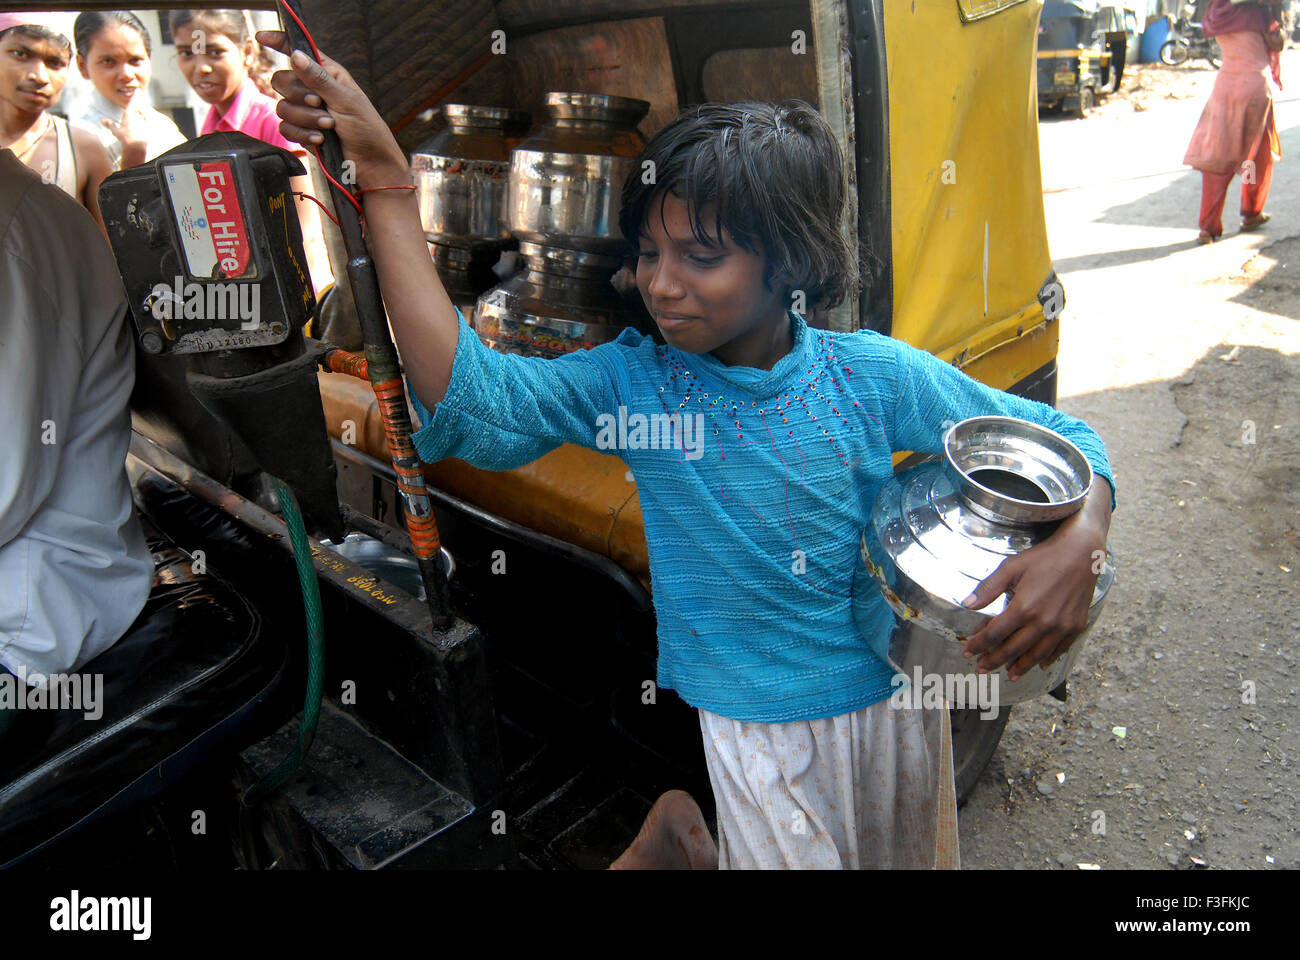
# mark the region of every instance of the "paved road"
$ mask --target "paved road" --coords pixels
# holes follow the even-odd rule
[[[1040,126],[1045,205],[1053,255],[1067,294],[1060,354],[1060,407],[1091,422],[1106,442],[1121,487],[1110,539],[1121,573],[1102,621],[1074,673],[1068,703],[1042,700],[1016,708],[995,758],[961,814],[963,866],[1009,868],[1197,868],[1291,868],[1300,866],[1296,761],[1300,608],[1300,164],[1300,51],[1287,51],[1283,71],[1292,88],[1276,97],[1285,160],[1278,166],[1268,208],[1274,218],[1263,233],[1237,234],[1235,184],[1221,243],[1196,246],[1200,177],[1180,162],[1214,75],[1189,76],[1194,99],[1149,101],[1144,112],[1115,101],[1087,120],[1044,118]]]

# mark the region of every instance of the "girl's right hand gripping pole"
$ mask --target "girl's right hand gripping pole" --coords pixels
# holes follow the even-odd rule
[[[342,146],[335,130],[322,130],[323,140],[316,154],[330,181],[339,223],[348,257],[347,271],[361,326],[370,382],[377,398],[402,503],[407,529],[423,581],[434,629],[446,630],[453,621],[445,569],[441,566],[441,544],[421,468],[421,463],[413,445],[406,395],[397,355],[383,311],[378,276],[365,244],[354,198],[338,182],[343,170]],[[319,62],[317,51],[303,21],[299,0],[278,0],[282,13],[281,19],[292,46]]]

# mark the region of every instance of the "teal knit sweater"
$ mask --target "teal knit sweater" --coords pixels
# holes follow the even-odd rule
[[[939,452],[946,424],[979,415],[1014,416],[1047,426],[1074,442],[1115,490],[1103,442],[1086,424],[1045,405],[989,388],[925,352],[875,332],[835,333],[812,328],[791,312],[794,347],[771,371],[722,364],[710,354],[685,354],[628,328],[612,343],[549,360],[500,354],[484,346],[462,318],[450,385],[434,416],[411,394],[421,427],[413,438],[419,455],[428,463],[454,456],[480,468],[500,470],[527,464],[565,442],[608,451],[624,459],[634,476],[645,523],[659,642],[657,684],[675,690],[687,703],[736,720],[775,723],[842,715],[890,697],[893,671],[884,658],[893,615],[860,562],[859,542],[881,483],[892,475],[892,451]]]

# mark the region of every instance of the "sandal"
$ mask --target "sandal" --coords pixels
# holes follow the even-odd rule
[[[1241,228],[1241,232],[1250,232],[1260,228],[1271,219],[1271,215],[1265,212],[1262,212],[1254,216],[1243,220]]]
[[[1200,245],[1206,245],[1214,242],[1217,238],[1205,231],[1201,231],[1197,238],[1197,243]]]

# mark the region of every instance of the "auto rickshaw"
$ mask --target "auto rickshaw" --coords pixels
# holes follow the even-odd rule
[[[159,564],[154,597],[127,638],[83,669],[104,674],[109,690],[102,720],[14,724],[0,752],[0,864],[82,863],[91,849],[106,862],[366,869],[391,866],[603,868],[630,842],[659,792],[681,786],[712,807],[695,712],[669,691],[654,691],[655,625],[642,513],[626,467],[616,456],[566,445],[519,469],[488,473],[454,460],[423,466],[423,491],[455,570],[440,566],[452,616],[442,618],[395,569],[392,553],[413,561],[412,477],[396,468],[382,411],[370,385],[342,371],[312,373],[316,388],[292,411],[243,391],[243,410],[196,403],[193,371],[140,334],[128,473]],[[847,228],[864,251],[862,295],[813,322],[840,332],[871,328],[925,349],[991,385],[1054,404],[1062,292],[1048,249],[1041,191],[1033,69],[1039,0],[795,0],[774,6],[727,0],[686,6],[586,0],[544,4],[413,0],[306,0],[301,11],[319,46],[351,71],[409,151],[431,135],[442,102],[484,103],[534,110],[548,89],[611,94],[648,100],[647,135],[691,102],[801,97],[822,111],[847,156]],[[954,709],[952,724],[959,797],[970,795],[1010,716],[1005,706],[995,720]],[[312,464],[296,473],[321,602],[301,599],[284,499],[273,491],[273,464]],[[387,569],[334,547],[347,532],[391,548]],[[302,640],[314,611],[323,623],[323,648],[308,656]],[[247,791],[277,769],[281,784],[254,801]],[[224,341],[213,349],[234,365],[245,355]],[[29,9],[32,0],[3,0],[0,9]],[[169,37],[157,37],[154,56],[167,56]]]
[[[1038,30],[1037,73],[1039,107],[1059,108],[1080,118],[1089,115],[1099,98],[1120,88],[1129,46],[1128,29],[1133,18],[1123,7],[1100,5],[1096,0],[1049,0],[1044,5]]]

